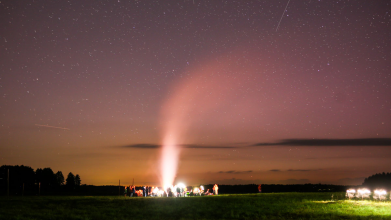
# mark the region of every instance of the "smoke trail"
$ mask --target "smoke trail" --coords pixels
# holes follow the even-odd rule
[[[253,87],[256,82],[254,72],[255,68],[254,63],[246,58],[248,54],[243,55],[241,52],[237,52],[206,62],[195,69],[188,71],[185,78],[177,82],[172,86],[172,90],[166,100],[162,107],[161,116],[161,125],[163,146],[161,152],[161,182],[163,186],[173,185],[178,167],[180,152],[180,144],[188,144],[198,139],[200,133],[204,132],[205,128],[221,130],[230,126],[240,120],[237,116],[236,111],[240,110],[244,116],[252,110],[248,107],[251,105],[251,96],[246,88]],[[218,114],[216,118],[216,112],[225,112],[225,114]]]

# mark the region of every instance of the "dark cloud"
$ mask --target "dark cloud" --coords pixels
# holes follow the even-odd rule
[[[368,138],[366,139],[285,139],[278,142],[272,143],[257,143],[251,146],[362,146],[391,146],[391,138]],[[239,146],[213,145],[198,145],[186,144],[184,145],[177,145],[183,148],[194,149],[223,149],[240,148]],[[126,145],[121,147],[127,148],[150,149],[157,149],[162,147],[162,145],[156,144],[133,144],[131,145]]]
[[[391,138],[367,138],[363,139],[287,139],[274,143],[259,143],[252,145],[255,146],[391,146]]]
[[[200,149],[224,149],[235,148],[237,147],[225,146],[220,146],[202,145],[177,145],[183,148],[195,149],[199,148]],[[135,144],[131,145],[126,145],[121,147],[127,148],[131,148],[148,149],[157,149],[162,147],[162,145],[156,144]]]
[[[234,174],[238,174],[249,173],[254,172],[252,170],[244,171],[235,171],[231,170],[233,171],[220,171],[217,173],[223,173]]]
[[[292,171],[295,172],[303,172],[314,171],[318,171],[322,169],[289,169],[285,171],[292,172]],[[268,171],[272,172],[281,172],[284,170],[276,169],[273,169]]]
[[[235,148],[237,147],[227,146],[211,146],[207,145],[209,146],[201,145],[180,145],[181,147],[188,148],[198,148],[213,149],[222,149]]]
[[[161,145],[151,144],[135,144],[131,145],[122,146],[125,148],[133,148],[148,149],[156,149],[161,147]]]
[[[303,172],[314,171],[318,171],[322,169],[289,169],[286,171],[293,172],[291,171],[298,172]]]
[[[383,154],[376,154],[370,155],[366,154],[362,155],[351,155],[333,156],[324,156],[320,155],[316,157],[311,157],[305,158],[302,160],[318,160],[323,159],[321,160],[338,159],[363,159],[376,158],[380,159],[385,158],[391,158],[391,153],[385,152],[381,153]]]

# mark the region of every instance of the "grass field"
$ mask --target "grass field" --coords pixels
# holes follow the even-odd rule
[[[364,200],[346,200],[343,193],[265,193],[261,194],[249,194],[175,198],[130,198],[109,196],[105,197],[76,196],[18,197],[0,197],[0,219],[391,219],[391,201],[384,202]]]

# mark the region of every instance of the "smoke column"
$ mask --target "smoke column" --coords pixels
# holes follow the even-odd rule
[[[248,90],[249,87],[254,87],[257,77],[254,73],[257,69],[253,62],[247,58],[249,55],[242,52],[235,52],[206,62],[194,69],[190,70],[184,74],[182,79],[173,84],[172,89],[162,107],[160,128],[162,132],[161,167],[161,182],[163,186],[170,186],[174,183],[178,167],[181,148],[181,145],[199,141],[198,140],[201,128],[205,128],[205,123],[209,123],[206,127],[213,129],[223,130],[240,120],[247,114],[251,114],[249,106],[253,100]],[[235,111],[243,111],[239,118]],[[216,111],[226,113],[220,114],[216,118]]]

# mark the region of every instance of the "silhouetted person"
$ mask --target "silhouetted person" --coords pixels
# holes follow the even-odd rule
[[[136,190],[134,185],[133,187],[133,188],[132,192],[134,196],[136,194]]]
[[[129,198],[131,194],[131,190],[130,186],[127,186],[127,195]]]
[[[125,188],[124,195],[126,198],[128,189],[126,186]]]

